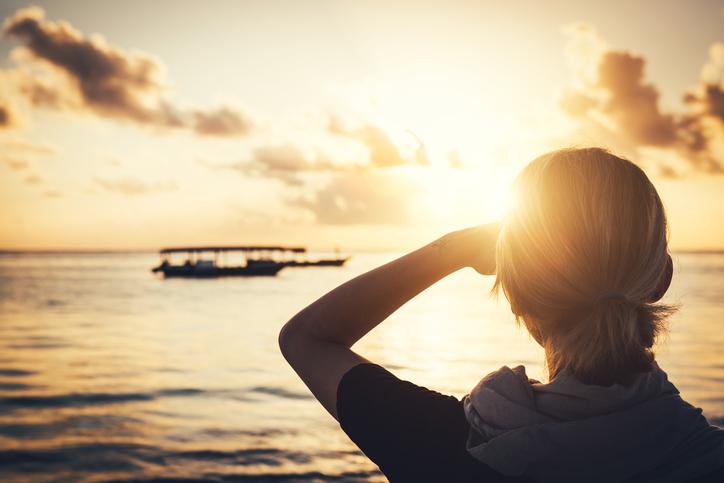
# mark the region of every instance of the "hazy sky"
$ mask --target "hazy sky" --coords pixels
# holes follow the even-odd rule
[[[4,21],[0,52],[0,248],[152,248],[179,244],[244,243],[304,244],[319,248],[394,249],[418,245],[445,231],[494,219],[503,210],[508,184],[522,166],[547,150],[573,145],[602,145],[642,165],[659,189],[669,212],[674,248],[724,249],[724,2],[704,1],[606,2],[298,1],[215,2],[2,2],[0,12]]]

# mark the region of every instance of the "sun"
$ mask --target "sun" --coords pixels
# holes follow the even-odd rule
[[[493,170],[482,167],[457,169],[448,167],[434,167],[423,170],[419,178],[425,192],[426,204],[430,219],[442,229],[451,230],[500,220],[510,206],[511,195],[509,188],[513,173],[503,176],[490,175]]]

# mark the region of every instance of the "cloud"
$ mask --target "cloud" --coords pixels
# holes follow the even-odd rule
[[[387,131],[379,126],[369,123],[354,127],[348,127],[338,118],[332,116],[329,126],[329,131],[334,134],[347,137],[361,143],[368,151],[368,163],[374,167],[390,167],[410,164],[429,165],[430,161],[424,143],[410,131],[406,132],[407,136],[412,138],[413,145],[408,149],[409,153],[404,153],[402,148],[395,142]]]
[[[314,156],[306,153],[298,146],[291,144],[285,144],[273,146],[262,146],[255,149],[253,153],[255,161],[269,170],[280,171],[289,171],[294,172],[304,170],[318,169],[327,167],[325,163],[319,164]]]
[[[39,184],[43,180],[41,176],[33,173],[27,173],[31,169],[31,161],[39,156],[45,156],[57,154],[58,150],[52,146],[45,144],[38,144],[16,139],[0,140],[0,163],[4,164],[11,170],[18,173],[26,173],[26,175],[23,179],[24,183],[29,184]]]
[[[100,37],[89,39],[65,22],[53,22],[44,19],[44,11],[37,6],[19,10],[5,21],[3,31],[4,35],[20,40],[35,59],[44,61],[68,75],[77,88],[82,100],[86,106],[102,115],[127,118],[143,122],[166,122],[162,110],[147,106],[143,99],[144,95],[156,95],[160,87],[158,62],[142,54],[130,54],[110,46]]]
[[[724,121],[724,42],[717,42],[710,47],[708,61],[703,67],[700,76],[700,83],[684,95],[684,100],[694,108],[700,115],[707,116],[716,119],[721,122]]]
[[[26,77],[19,85],[18,90],[30,103],[34,107],[51,109],[56,110],[83,110],[83,105],[78,96],[73,91],[73,86],[62,88],[58,86],[65,85],[68,79],[47,79],[29,76],[25,76]]]
[[[465,167],[465,164],[462,160],[459,150],[453,148],[448,154],[447,160],[448,162],[448,166],[453,169],[461,169]]]
[[[45,144],[39,144],[17,139],[0,140],[0,163],[4,164],[12,171],[16,172],[24,184],[29,185],[42,185],[44,182],[44,177],[37,173],[37,168],[33,169],[31,162],[39,156],[45,156],[57,154],[58,150],[52,146]]]
[[[27,170],[30,166],[29,162],[23,159],[13,158],[9,158],[3,157],[2,160],[10,169],[17,172]]]
[[[43,196],[47,198],[58,198],[63,196],[62,192],[60,192],[56,190],[47,190],[43,192]]]
[[[303,175],[311,173],[318,173],[351,169],[354,165],[340,163],[336,163],[319,149],[306,149],[292,143],[281,144],[256,147],[252,152],[252,161],[243,162],[233,165],[232,167],[252,176],[259,176],[278,179],[291,186],[300,186],[304,184]]]
[[[213,170],[234,170],[249,176],[278,180],[285,184],[286,195],[282,199],[287,206],[303,210],[311,214],[316,223],[330,225],[380,225],[403,224],[417,220],[415,208],[421,206],[420,199],[424,186],[420,184],[419,175],[429,166],[401,156],[400,151],[395,148],[395,155],[400,163],[375,162],[355,140],[352,144],[346,136],[334,136],[330,139],[319,139],[310,146],[300,143],[290,142],[257,146],[251,150],[249,159],[235,163],[215,164],[200,160],[199,164]]]
[[[19,140],[0,141],[0,148],[4,150],[9,150],[16,153],[20,153],[28,155],[53,155],[58,153],[59,151],[56,147],[45,144],[40,144]]]
[[[310,170],[315,167],[314,159],[308,155],[300,148],[291,144],[286,144],[275,146],[264,146],[256,148],[253,152],[253,161],[250,163],[240,163],[238,166],[242,171],[254,176],[258,176],[269,177],[278,179],[291,186],[300,186],[304,183],[300,176],[301,172]]]
[[[314,216],[317,223],[337,225],[370,224],[404,224],[413,220],[414,199],[419,193],[419,188],[405,176],[362,171],[341,173],[333,177],[327,185],[318,191],[311,197],[298,197],[290,200],[288,204],[309,210]]]
[[[595,83],[589,90],[568,92],[561,101],[561,105],[568,114],[577,117],[589,116],[594,112],[602,114],[612,121],[622,134],[638,144],[653,146],[670,146],[677,141],[677,125],[673,115],[661,113],[658,105],[659,93],[655,86],[644,81],[644,70],[645,62],[643,58],[624,51],[608,51],[600,58]]]
[[[712,47],[710,60],[703,70],[701,83],[684,96],[684,100],[692,108],[683,112],[665,112],[660,106],[658,88],[652,83],[647,81],[645,73],[646,58],[624,50],[613,50],[607,47],[590,26],[578,25],[568,30],[573,47],[569,47],[575,70],[574,86],[565,93],[560,102],[561,108],[571,117],[585,123],[596,126],[600,131],[613,131],[622,141],[636,147],[650,147],[677,151],[692,169],[710,173],[724,173],[724,163],[712,147],[724,138],[722,128],[724,104],[720,80],[724,64],[724,45]],[[661,165],[660,174],[673,176],[675,172],[671,166]],[[703,77],[714,77],[719,72],[719,83]]]
[[[209,111],[202,111],[198,110],[193,113],[195,132],[202,135],[215,136],[233,136],[246,134],[252,129],[253,123],[250,118],[226,107],[222,107],[215,110]]]
[[[95,177],[93,180],[94,184],[108,191],[128,195],[140,195],[158,192],[163,192],[172,191],[176,189],[175,183],[171,181],[162,181],[151,183],[145,182],[137,177],[127,177],[113,179]]]
[[[356,165],[336,163],[319,149],[304,148],[294,143],[283,143],[258,146],[252,150],[250,159],[232,163],[214,163],[203,160],[198,160],[199,164],[209,169],[218,171],[223,170],[234,170],[250,176],[280,180],[290,186],[304,186],[304,174],[320,174],[333,171],[352,169]]]
[[[159,61],[144,53],[128,52],[111,45],[99,35],[87,37],[66,22],[46,20],[44,11],[37,6],[19,10],[5,20],[2,34],[22,42],[27,59],[51,69],[50,78],[29,77],[20,86],[20,90],[34,106],[55,109],[85,110],[99,116],[148,125],[173,128],[188,128],[200,134],[229,136],[247,134],[252,124],[248,117],[225,106],[207,111],[199,109],[185,111],[174,106],[164,98],[163,69]]]
[[[248,175],[279,179],[288,185],[299,186],[303,184],[305,176],[311,174],[342,172],[344,171],[379,170],[404,166],[429,166],[429,160],[424,146],[418,138],[407,132],[400,147],[383,128],[368,123],[358,128],[344,128],[333,119],[326,132],[318,133],[312,146],[306,146],[302,143],[288,142],[259,146],[253,149],[249,160],[229,165],[214,165],[202,163],[211,168],[229,168],[236,169]]]
[[[9,106],[6,102],[0,100],[0,129],[8,128],[14,124],[14,117]]]

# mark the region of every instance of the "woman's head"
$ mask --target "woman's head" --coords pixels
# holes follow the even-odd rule
[[[607,385],[617,382],[625,383],[634,373],[647,370],[653,358],[652,347],[672,307],[656,304],[668,287],[671,275],[671,262],[667,245],[668,231],[663,205],[654,187],[639,167],[601,148],[555,150],[532,161],[517,178],[513,186],[515,201],[504,221],[497,245],[495,290],[503,289],[517,318],[546,350],[546,362],[551,378],[564,369],[586,383]]]

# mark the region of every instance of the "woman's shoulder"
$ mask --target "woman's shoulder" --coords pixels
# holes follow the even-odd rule
[[[341,427],[350,438],[383,472],[392,481],[449,481],[453,482],[482,481],[526,481],[506,478],[472,457],[466,450],[466,442],[470,432],[470,426],[465,416],[461,400],[399,378],[378,364],[364,363],[352,367],[340,380],[337,398],[337,413]]]
[[[337,411],[341,423],[350,417],[372,417],[364,411],[375,410],[374,416],[378,418],[403,416],[408,421],[421,416],[429,417],[432,410],[440,411],[440,416],[452,419],[459,423],[461,418],[464,422],[461,401],[454,396],[442,394],[438,392],[399,378],[383,367],[372,363],[361,363],[348,370],[340,380],[337,390]]]

